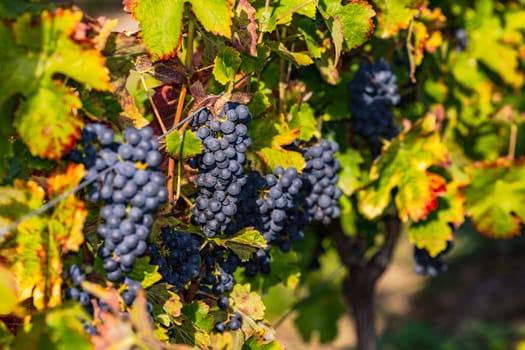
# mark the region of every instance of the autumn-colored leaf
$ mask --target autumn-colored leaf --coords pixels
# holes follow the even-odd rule
[[[73,90],[55,78],[59,73],[98,90],[110,91],[112,87],[109,83],[109,73],[102,55],[97,49],[97,43],[89,39],[76,40],[75,35],[83,15],[80,11],[58,9],[53,12],[43,11],[37,19],[28,14],[22,15],[9,27],[4,21],[0,26],[0,59],[3,63],[0,69],[0,80],[7,82],[0,87],[0,107],[16,94],[20,94],[24,98],[18,107],[14,124],[22,139],[29,147],[33,155],[55,160],[59,159],[74,146],[75,141],[80,135],[79,131],[83,124],[77,116],[77,110],[82,107],[79,97]],[[36,136],[40,142],[34,142]]]
[[[235,16],[233,19],[233,25],[234,29],[233,34],[233,44],[239,51],[247,53],[254,57],[257,56],[257,23],[255,17],[255,8],[246,0],[240,0],[235,11]]]
[[[525,158],[515,161],[503,158],[492,162],[487,161],[477,163],[467,168],[466,172],[470,177],[470,183],[462,188],[462,192],[465,198],[465,208],[475,228],[482,234],[495,238],[508,238],[521,234],[521,224],[525,222],[525,185],[523,179],[525,179]]]
[[[260,320],[264,319],[264,313],[265,307],[262,301],[261,296],[256,293],[251,291],[250,284],[240,285],[242,284],[236,284],[230,296],[231,304],[234,309],[240,311],[245,315],[255,320]]]
[[[464,220],[465,215],[464,204],[464,199],[458,190],[458,186],[457,182],[447,183],[447,193],[440,195],[437,199],[437,207],[429,214],[427,218],[412,224],[409,229],[409,241],[421,249],[425,249],[432,256],[436,256],[447,247],[447,241],[452,240],[452,229],[458,227]]]
[[[231,26],[232,26],[233,8],[234,0],[209,0],[205,1],[197,0],[189,0],[192,6],[192,10],[199,21],[206,30],[215,34],[223,36],[230,39],[232,35]],[[183,1],[176,1],[179,2]]]
[[[400,31],[404,29],[407,29],[410,22],[418,12],[418,10],[414,8],[419,2],[418,0],[380,0],[374,2],[378,8],[378,23],[380,35],[383,39],[395,35]]]
[[[382,156],[373,165],[370,172],[371,184],[359,193],[359,209],[365,216],[371,219],[381,215],[391,200],[391,191],[396,188],[395,202],[398,209],[400,219],[405,221],[409,218],[414,221],[424,219],[436,206],[436,195],[444,191],[444,180],[438,175],[430,173],[426,170],[433,165],[444,165],[448,159],[446,149],[436,129],[436,121],[434,116],[428,115],[420,120],[410,129],[403,132],[397,137],[384,147]]]

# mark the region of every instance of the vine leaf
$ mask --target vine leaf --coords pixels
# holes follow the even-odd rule
[[[269,342],[265,340],[265,334],[262,330],[258,332],[256,332],[245,341],[242,348],[244,350],[284,350],[285,348],[283,345],[274,340]]]
[[[110,91],[109,74],[101,54],[96,48],[96,42],[89,39],[76,40],[74,34],[79,26],[83,15],[81,11],[57,9],[53,12],[44,11],[36,19],[29,14],[22,15],[10,27],[4,22],[0,24],[0,60],[4,62],[0,68],[0,80],[8,83],[0,86],[0,109],[15,95],[19,94],[24,97],[17,110],[14,125],[33,155],[55,160],[59,159],[74,146],[74,142],[79,136],[82,123],[75,113],[82,105],[78,96],[70,89],[54,78],[59,73],[98,90]]]
[[[340,300],[336,296],[338,292],[334,287],[323,288],[319,293],[313,295],[304,303],[298,308],[298,315],[294,322],[297,328],[301,334],[303,339],[310,341],[314,332],[319,333],[319,342],[324,343],[329,342],[335,338],[338,331],[336,326],[339,318],[345,314],[345,309]]]
[[[296,138],[303,141],[309,141],[314,135],[319,136],[317,129],[317,122],[314,115],[314,111],[307,103],[303,103],[300,105],[294,104],[290,109],[290,113],[292,117],[289,123],[289,127],[292,129],[299,129],[300,133]]]
[[[359,193],[359,209],[368,219],[373,219],[381,215],[390,202],[392,190],[396,188],[395,203],[398,209],[400,219],[405,222],[409,217],[413,222],[426,218],[429,213],[437,207],[437,195],[445,191],[445,181],[441,176],[427,171],[430,166],[443,164],[448,161],[448,157],[445,146],[441,141],[439,134],[436,130],[436,120],[434,116],[429,115],[419,121],[410,129],[403,132],[397,137],[384,147],[382,156],[374,163],[370,171],[370,185]]]
[[[74,304],[69,304],[67,307],[55,308],[45,313],[38,313],[33,316],[31,320],[31,327],[23,327],[22,331],[18,333],[13,345],[14,349],[69,349],[88,350],[93,349],[85,332],[82,321],[89,318],[79,303]]]
[[[248,316],[254,320],[264,320],[264,315],[265,307],[260,295],[255,292],[251,291],[251,287],[250,284],[236,284],[233,289],[230,295],[231,304],[234,310],[237,310]]]
[[[162,279],[162,275],[158,271],[159,267],[156,265],[149,264],[149,257],[141,257],[136,259],[134,264],[133,269],[130,273],[130,278],[140,282],[142,287],[146,289],[158,282]]]
[[[288,150],[282,147],[292,143],[300,134],[300,129],[290,129],[287,124],[284,118],[277,119],[267,118],[258,118],[253,120],[249,132],[253,141],[252,148],[272,171],[278,166],[282,166],[283,168],[294,167],[300,171],[304,168],[305,161],[302,155],[298,152]]]
[[[235,16],[233,19],[233,26],[234,30],[233,37],[233,44],[239,51],[247,53],[253,57],[257,57],[257,23],[255,17],[255,8],[246,0],[240,0],[235,11]]]
[[[525,14],[523,10],[519,11],[508,11],[506,20],[502,20],[498,15],[493,13],[494,9],[491,5],[487,6],[485,2],[478,2],[476,8],[468,18],[466,26],[472,52],[469,53],[499,75],[507,83],[516,88],[523,86],[525,80],[524,75],[520,69],[520,62],[519,53],[514,47],[521,44],[521,37],[522,23],[514,21]]]
[[[16,280],[11,271],[4,266],[0,264],[0,300],[2,300],[2,303],[0,303],[0,315],[6,315],[15,312],[17,308],[18,296],[16,282]]]
[[[227,38],[231,38],[232,34],[231,31],[234,0],[209,0],[205,1],[197,0],[189,0],[192,6],[192,10],[199,21],[207,31],[217,35],[221,35]],[[183,1],[176,1],[179,2]]]
[[[61,303],[62,265],[61,257],[64,252],[77,251],[83,240],[82,228],[87,213],[83,203],[71,195],[60,202],[47,217],[40,216],[34,217],[21,223],[12,238],[12,243],[4,250],[0,254],[9,264],[11,269],[16,277],[20,300],[24,300],[32,297],[34,306],[38,309],[56,306]],[[7,215],[7,221],[14,219],[13,214],[22,215],[43,205],[44,197],[44,191],[33,182],[24,183],[16,180],[14,187],[6,188],[7,200],[0,204]],[[64,174],[57,174],[48,180],[48,191],[51,196],[68,190],[76,186],[84,176],[85,171],[83,165],[70,165]]]
[[[193,131],[189,130],[186,130],[181,134],[177,129],[169,134],[166,139],[166,148],[171,157],[178,159],[180,158],[185,159],[195,156],[203,152],[203,146],[201,141]]]
[[[427,250],[431,256],[436,256],[447,247],[447,241],[452,240],[452,227],[458,227],[464,220],[465,211],[464,208],[464,199],[460,193],[456,182],[447,183],[447,193],[437,198],[437,206],[436,210],[432,211],[425,220],[421,220],[411,225],[408,232],[410,242],[417,246],[418,248]]]
[[[235,234],[235,235],[224,240],[217,240],[217,243],[225,246],[233,251],[234,253],[238,255],[241,261],[246,261],[259,249],[267,247],[267,242],[260,233],[256,230],[252,228],[246,228]]]
[[[241,63],[240,53],[234,48],[225,46],[217,55],[214,61],[213,75],[218,82],[223,85],[226,85],[227,83],[235,81],[235,77]]]
[[[350,2],[344,5],[341,5],[340,1],[327,1],[326,14],[338,23],[340,23],[342,28],[344,41],[349,49],[357,48],[373,35],[374,25],[372,18],[376,14],[373,8],[368,2],[360,1],[356,1]],[[335,42],[334,34],[332,31],[332,36]]]
[[[400,31],[408,28],[410,22],[419,11],[413,7],[419,4],[419,0],[380,0],[374,2],[377,6],[379,10],[378,13],[378,25],[381,37],[386,38],[395,35]]]
[[[182,37],[182,20],[184,8],[184,1],[158,0],[124,0],[124,6],[125,10],[132,13],[133,16],[140,24],[143,42],[150,53],[154,61],[168,58],[175,55],[181,43]]]
[[[525,186],[523,180],[525,176],[525,158],[515,161],[501,158],[492,162],[487,161],[474,164],[474,165],[465,169],[471,180],[469,185],[462,188],[462,192],[466,199],[465,205],[467,213],[477,231],[490,237],[497,238],[506,238],[515,236],[520,234],[521,225],[525,220]]]
[[[289,25],[292,21],[294,13],[295,14],[303,15],[311,19],[315,19],[316,13],[316,1],[312,0],[288,0],[286,1],[271,1],[269,4],[269,11],[267,13],[264,6],[259,7],[257,12],[256,17],[260,24],[260,30],[264,32],[272,32],[276,29],[277,25]]]
[[[346,196],[351,196],[357,188],[361,186],[361,174],[362,172],[360,166],[364,162],[362,155],[356,150],[352,148],[348,148],[342,153],[336,154],[337,158],[339,159],[340,163],[345,165],[339,173],[339,181],[338,185],[343,191]]]

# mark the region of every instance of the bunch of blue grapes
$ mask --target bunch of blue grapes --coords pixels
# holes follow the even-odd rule
[[[456,28],[453,33],[453,37],[452,41],[453,41],[454,50],[458,52],[462,52],[468,47],[469,43],[468,35],[467,31],[463,28]]]
[[[67,300],[73,300],[79,302],[92,317],[94,315],[93,302],[95,300],[100,309],[107,311],[110,310],[108,306],[86,291],[82,288],[81,283],[86,280],[86,275],[78,265],[72,264],[66,274],[66,278],[73,286],[65,289],[65,296]],[[121,295],[122,300],[127,306],[131,306],[135,300],[138,292],[142,287],[140,283],[126,276],[123,282],[124,290]],[[83,323],[85,333],[91,335],[97,334],[97,330],[94,324],[85,320]],[[148,302],[148,311],[151,312],[152,306]]]
[[[443,261],[443,256],[449,252],[453,247],[452,241],[447,241],[446,247],[444,250],[434,257],[432,257],[426,249],[414,246],[414,255],[413,255],[415,264],[414,268],[414,272],[423,275],[436,276],[442,272],[447,271],[447,265]]]
[[[160,143],[153,136],[153,131],[148,126],[139,130],[132,127],[125,129],[123,140],[114,141],[114,133],[102,124],[89,124],[82,132],[81,141],[85,155],[81,160],[88,170],[87,179],[97,179],[89,198],[93,201],[103,203],[100,213],[103,222],[97,227],[97,232],[104,240],[99,250],[99,254],[104,260],[103,265],[109,280],[114,281],[121,279],[122,275],[131,271],[136,257],[144,254],[147,249],[146,239],[153,223],[153,215],[160,204],[166,201],[168,196],[164,176],[158,167],[163,159],[157,149]]]
[[[223,247],[209,245],[201,251],[201,259],[204,263],[204,274],[200,284],[201,290],[205,292],[210,292],[220,297],[232,290],[235,282],[233,274],[236,271],[240,264],[240,258],[232,251]]]
[[[197,278],[200,272],[200,258],[199,251],[202,241],[198,236],[176,230],[170,227],[166,227],[161,229],[161,244],[150,244],[148,248],[151,259],[151,263],[159,266],[159,272],[162,276],[164,281],[174,286],[180,290],[189,282]]]
[[[352,114],[351,125],[354,132],[364,138],[370,146],[371,152],[374,157],[380,154],[383,139],[389,140],[397,136],[399,129],[395,124],[391,107],[399,103],[400,99],[396,78],[389,65],[384,59],[381,59],[374,64],[365,64],[360,66],[355,76],[348,86],[351,99],[350,104],[350,110]]]
[[[303,149],[303,156],[306,162],[306,166],[303,170],[302,177],[304,184],[304,200],[305,211],[310,215],[311,219],[324,224],[328,224],[334,219],[340,217],[339,199],[342,194],[342,190],[337,185],[339,180],[338,173],[341,167],[339,160],[334,155],[338,151],[339,147],[337,143],[322,139],[317,146],[316,145]]]
[[[192,212],[192,223],[203,226],[203,233],[208,237],[212,237],[226,230],[236,212],[242,188],[246,181],[246,176],[244,172],[244,166],[246,159],[246,152],[251,143],[246,124],[251,121],[251,115],[247,107],[241,104],[229,102],[225,106],[220,116],[216,119],[212,113],[205,109],[199,112],[192,121],[192,125],[198,137],[202,140],[203,148],[203,153],[190,160],[189,164],[199,171],[194,180],[199,189]]]

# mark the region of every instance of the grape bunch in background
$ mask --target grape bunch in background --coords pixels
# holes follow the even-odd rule
[[[82,132],[81,141],[85,155],[81,159],[88,170],[87,179],[97,179],[90,195],[92,201],[103,203],[100,213],[103,222],[97,227],[97,233],[105,240],[99,249],[99,254],[104,260],[103,265],[109,280],[118,281],[123,274],[131,271],[136,257],[144,254],[147,249],[146,239],[153,223],[153,216],[159,205],[166,201],[168,196],[164,176],[158,167],[163,159],[157,149],[160,143],[153,136],[153,130],[148,127],[138,130],[132,127],[125,129],[123,139],[116,142],[112,131],[101,124],[89,124]]]
[[[453,241],[447,241],[446,247],[444,250],[434,257],[432,257],[426,249],[414,246],[414,253],[413,255],[415,264],[414,268],[414,272],[423,275],[436,276],[442,272],[447,270],[447,266],[442,260],[443,256],[449,252],[453,247]]]
[[[372,156],[375,157],[379,155],[382,147],[382,139],[390,140],[399,134],[399,128],[395,126],[391,107],[399,103],[400,97],[395,77],[389,65],[384,59],[380,59],[376,63],[368,64],[364,64],[360,66],[353,79],[348,85],[350,96],[350,110],[352,114],[351,125],[353,131],[365,139],[368,143],[370,147]]]
[[[251,121],[251,115],[246,106],[236,103],[229,102],[225,106],[219,118],[215,118],[212,113],[205,109],[199,112],[193,120],[192,125],[203,144],[203,153],[190,160],[189,165],[199,170],[193,182],[200,188],[194,204],[192,222],[203,227],[203,233],[208,237],[212,237],[226,230],[236,212],[242,187],[246,182],[246,176],[244,172],[244,166],[246,159],[246,152],[251,144],[246,124]]]

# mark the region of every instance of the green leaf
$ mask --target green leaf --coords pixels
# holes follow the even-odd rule
[[[499,159],[494,162],[487,162],[477,163],[465,170],[472,180],[462,191],[466,201],[465,206],[467,213],[470,217],[473,225],[479,232],[490,237],[499,238],[507,238],[520,234],[521,225],[525,220],[525,184],[523,180],[525,175],[525,158],[514,162],[507,159]]]
[[[16,281],[12,273],[4,266],[0,265],[0,300],[2,300],[2,303],[0,303],[0,315],[6,315],[11,313],[15,310],[18,300]]]
[[[319,133],[317,131],[317,122],[314,115],[314,111],[307,103],[303,103],[300,105],[294,104],[290,109],[290,114],[293,116],[289,123],[289,127],[292,129],[300,129],[300,133],[297,139],[304,141],[308,141],[314,136],[319,136]]]
[[[194,132],[190,130],[186,130],[181,134],[177,129],[169,134],[166,139],[166,148],[171,157],[178,159],[187,159],[191,157],[195,156],[203,152],[203,147],[202,142]]]
[[[191,304],[187,304],[182,307],[182,312],[187,319],[191,321],[193,325],[202,330],[207,331],[211,331],[214,326],[214,320],[213,316],[209,314],[209,308],[207,304],[202,301],[196,301]]]
[[[232,308],[251,318],[255,320],[263,320],[265,307],[262,301],[261,297],[258,293],[251,291],[251,287],[250,284],[246,284],[242,285],[238,283],[236,283],[230,295],[230,299]]]
[[[245,228],[240,231],[231,237],[223,240],[221,239],[217,239],[218,244],[223,245],[231,249],[234,253],[238,255],[241,261],[246,261],[250,259],[251,255],[259,249],[267,247],[267,243],[261,234],[256,230],[252,228]]]
[[[339,298],[340,292],[332,287],[327,287],[309,297],[298,309],[298,315],[294,322],[303,339],[309,343],[314,333],[318,333],[320,343],[327,343],[333,340],[336,336],[338,332],[337,324],[340,317],[345,314],[345,307],[341,302]]]
[[[499,75],[507,84],[512,85],[515,89],[521,87],[524,82],[524,73],[519,69],[520,63],[519,53],[515,47],[516,43],[507,44],[508,38],[512,36],[515,30],[512,25],[502,25],[500,16],[493,13],[492,5],[490,1],[479,1],[475,10],[470,9],[468,15],[467,28],[469,40],[469,48],[473,57],[484,63],[488,67]]]
[[[351,196],[357,188],[361,186],[361,178],[362,174],[360,166],[364,161],[362,156],[360,152],[355,149],[351,148],[347,148],[344,153],[340,153],[336,154],[337,159],[344,165],[339,173],[339,180],[338,185],[343,191],[346,196]]]
[[[261,149],[260,154],[263,159],[268,166],[272,172],[276,167],[281,166],[284,168],[292,167],[296,168],[300,173],[304,167],[306,163],[303,157],[300,153],[294,151],[290,151],[280,148],[266,148]]]
[[[437,131],[435,117],[429,115],[415,123],[412,128],[403,132],[384,147],[382,156],[374,163],[370,171],[371,183],[364,190],[359,192],[359,202],[358,206],[361,213],[369,219],[373,219],[381,215],[391,200],[391,191],[396,187],[395,203],[398,209],[399,218],[403,221],[410,219],[417,221],[426,217],[430,212],[436,208],[437,202],[436,197],[445,187],[445,180],[438,175],[426,171],[430,166],[443,164],[448,160],[446,149]]]
[[[184,8],[184,1],[158,0],[142,0],[134,1],[128,0],[129,8],[136,20],[140,22],[141,32],[143,41],[151,55],[153,60],[165,59],[175,55],[181,43],[182,37],[182,20]]]
[[[146,289],[158,282],[162,279],[162,275],[158,271],[159,267],[156,265],[149,264],[149,257],[142,257],[134,259],[136,260],[133,266],[133,270],[130,272],[129,277],[135,280],[140,282],[143,288]]]
[[[235,81],[235,77],[241,63],[240,53],[235,49],[231,47],[225,46],[218,54],[215,59],[214,62],[213,74],[216,80],[223,85],[226,85],[227,83]]]
[[[260,30],[264,32],[272,32],[276,29],[277,25],[288,25],[291,23],[294,14],[303,15],[311,19],[315,19],[316,11],[316,2],[313,0],[289,0],[285,1],[280,1],[270,2],[268,12],[266,12],[264,4],[256,6],[258,9],[256,17],[260,24]]]
[[[334,42],[338,42],[334,34],[338,32],[334,26],[336,22],[341,24],[341,28],[344,35],[344,40],[348,48],[351,49],[358,47],[372,36],[374,28],[374,24],[371,18],[375,16],[375,12],[373,8],[369,3],[361,1],[350,2],[345,5],[341,5],[339,1],[329,1],[326,8],[326,14],[330,16],[334,21],[331,28],[332,36]]]
[[[314,62],[310,56],[309,57],[309,52],[293,52],[288,49],[282,42],[277,43],[275,42],[269,42],[268,45],[272,50],[282,57],[287,59],[291,61],[300,66],[306,66],[311,64]]]
[[[24,327],[22,331],[18,333],[14,345],[14,349],[49,349],[66,350],[70,349],[87,350],[93,349],[87,335],[84,330],[82,319],[87,320],[88,318],[83,308],[77,303],[73,304],[51,310],[45,313],[40,313],[33,316],[29,327]]]
[[[379,0],[374,2],[378,8],[378,23],[380,35],[383,38],[387,38],[397,34],[400,31],[408,28],[409,23],[419,11],[415,8],[420,2],[416,0]]]
[[[242,346],[242,350],[285,350],[285,347],[281,344],[274,340],[270,341],[266,341],[263,335],[256,334],[251,336],[247,339]]]
[[[188,0],[192,5],[192,9],[196,17],[206,30],[215,34],[224,36],[230,39],[232,35],[231,31],[234,0],[209,0],[205,1],[197,0]]]
[[[251,148],[265,164],[269,167],[272,172],[276,166],[291,167],[295,167],[300,173],[305,165],[305,161],[302,155],[298,152],[285,150],[283,146],[291,144],[296,139],[300,132],[300,129],[289,129],[287,124],[284,119],[263,118],[253,119],[249,134],[253,141]]]

